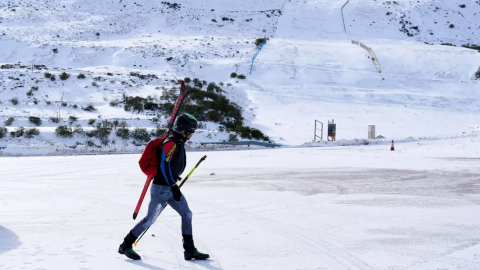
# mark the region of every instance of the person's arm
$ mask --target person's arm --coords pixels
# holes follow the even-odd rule
[[[173,141],[169,141],[164,144],[163,147],[162,155],[160,165],[161,170],[166,181],[168,185],[172,185],[175,183],[178,176],[178,172],[176,172],[176,166],[173,165],[177,155],[175,155],[177,151],[176,150],[177,146],[175,142]]]
[[[177,201],[181,201],[183,198],[178,186],[176,185],[176,181],[178,178],[179,171],[178,167],[178,156],[177,146],[174,141],[169,141],[164,144],[162,154],[161,166],[161,170],[166,181],[168,185],[170,185],[174,200]]]

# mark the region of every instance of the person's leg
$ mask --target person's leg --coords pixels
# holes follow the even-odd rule
[[[188,203],[184,195],[181,196],[183,197],[181,201],[175,201],[172,196],[172,198],[170,198],[168,202],[171,207],[181,216],[182,220],[182,224],[181,228],[182,232],[182,235],[192,235],[192,213],[190,209],[189,208]]]
[[[209,255],[198,252],[194,245],[192,233],[192,213],[189,207],[186,199],[184,195],[181,201],[177,201],[173,200],[173,196],[169,201],[169,205],[181,216],[182,220],[182,226],[183,246],[185,250],[184,254],[185,260],[189,260],[193,259],[204,260],[210,257]]]
[[[164,208],[164,206],[168,200],[171,196],[171,192],[169,188],[170,187],[157,185],[152,185],[150,191],[151,195],[151,199],[148,208],[147,216],[145,217],[138,223],[135,226],[124,239],[124,242],[120,245],[119,249],[119,253],[123,254],[132,259],[137,260],[141,259],[139,255],[133,250],[132,246],[140,234],[153,224]]]
[[[152,185],[150,193],[151,193],[151,200],[148,207],[148,211],[146,216],[138,223],[135,226],[131,231],[133,235],[137,237],[150,226],[154,223],[164,208],[165,205],[168,201],[171,196],[170,190],[168,186]]]

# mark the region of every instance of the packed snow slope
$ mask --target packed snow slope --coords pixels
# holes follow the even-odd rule
[[[209,261],[184,262],[179,216],[170,207],[165,210],[134,249],[143,257],[142,261],[134,262],[117,253],[118,246],[131,228],[146,212],[148,193],[136,222],[131,218],[145,179],[137,166],[139,155],[0,158],[0,240],[0,270],[33,269],[61,270],[66,269],[157,269],[266,270],[317,269],[340,270],[392,269],[417,270],[444,269],[479,270],[480,261],[480,204],[479,137],[437,141],[425,141],[396,145],[396,151],[389,151],[389,146],[368,146],[333,148],[276,149],[272,150],[211,152],[182,189],[192,211],[195,243],[199,250],[211,254]],[[189,153],[187,170],[205,153]]]
[[[122,105],[110,106],[110,102],[123,99],[121,94],[160,97],[174,85],[171,79],[187,77],[223,84],[222,88],[228,98],[242,107],[246,124],[259,129],[276,142],[288,145],[299,145],[313,140],[314,120],[325,123],[333,118],[337,124],[337,139],[366,138],[368,125],[376,125],[377,134],[390,139],[403,139],[409,137],[439,137],[472,132],[478,129],[480,81],[473,78],[480,65],[480,55],[477,50],[460,47],[480,45],[480,5],[477,0],[467,1],[351,1],[341,10],[345,0],[271,1],[177,1],[173,3],[153,1],[141,3],[133,1],[15,1],[0,2],[0,63],[21,64],[12,68],[0,70],[0,123],[12,116],[17,120],[7,128],[12,131],[19,126],[34,126],[26,120],[31,116],[42,117],[41,134],[31,139],[6,137],[0,140],[0,147],[13,143],[17,144],[62,142],[67,145],[84,144],[90,139],[78,134],[69,139],[57,138],[52,131],[59,125],[69,125],[68,116],[78,117],[77,123],[87,128],[89,119],[126,120],[131,127],[155,127],[157,123],[151,121],[155,114],[138,114],[124,111]],[[217,123],[207,122],[196,141],[215,141],[228,140],[230,133],[219,130]],[[45,70],[30,69],[32,64],[43,65],[57,77],[64,71],[72,75],[67,81],[52,81],[44,77]],[[378,73],[368,51],[352,43],[351,39],[360,41],[374,50],[383,72]],[[269,39],[256,59],[250,75],[251,60],[257,50],[254,41],[264,37]],[[63,120],[60,124],[47,121],[57,115],[60,106]],[[153,74],[159,77],[143,80],[130,73]],[[120,144],[131,144],[133,140],[123,140],[112,134],[110,140]],[[232,72],[247,75],[245,80],[229,78]],[[95,105],[97,112],[85,111],[80,108]],[[20,104],[14,105],[9,101],[17,97]],[[85,80],[76,78],[79,73],[86,74]],[[33,87],[39,88],[27,96]],[[165,123],[166,114],[159,121]],[[456,46],[445,46],[441,43],[448,43]]]

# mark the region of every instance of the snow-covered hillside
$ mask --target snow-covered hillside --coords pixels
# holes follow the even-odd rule
[[[162,113],[158,122],[154,111],[139,114],[124,110],[122,104],[110,106],[125,95],[149,97],[157,103],[176,83],[176,78],[197,78],[208,83],[214,82],[221,87],[227,97],[242,108],[245,125],[259,129],[278,144],[299,145],[313,140],[313,120],[326,121],[335,119],[339,139],[366,138],[368,125],[377,125],[377,135],[397,139],[409,137],[448,136],[476,131],[480,124],[477,120],[480,107],[478,92],[480,85],[474,74],[480,66],[479,51],[460,47],[460,45],[480,45],[479,24],[480,5],[475,1],[353,1],[344,6],[345,0],[325,1],[193,1],[159,2],[111,1],[56,1],[8,1],[0,4],[0,63],[14,67],[0,69],[0,127],[10,116],[16,119],[7,129],[14,132],[18,126],[35,127],[28,120],[28,116],[41,117],[40,134],[32,139],[5,137],[0,140],[0,147],[13,143],[20,144],[62,142],[67,145],[93,143],[100,146],[100,140],[77,134],[68,139],[58,138],[53,132],[58,125],[81,125],[84,130],[93,128],[89,121],[125,121],[131,129],[147,127],[150,131],[165,123],[168,112]],[[195,141],[216,141],[229,140],[234,132],[218,131],[220,124],[206,121]],[[359,40],[374,50],[383,72],[378,73],[367,51],[350,41]],[[256,59],[251,75],[249,69],[256,50],[255,39],[264,37],[269,39]],[[113,132],[109,138],[111,144],[132,144],[134,139],[120,139]],[[247,75],[245,80],[230,78],[232,72]],[[48,120],[57,116],[59,109],[62,119],[59,124]],[[57,76],[55,82],[45,77],[46,71]],[[65,71],[71,77],[64,81],[57,78]],[[90,105],[95,106],[95,111],[81,110]],[[344,30],[341,11],[342,5],[346,25]],[[458,47],[443,46],[439,43],[450,43]],[[18,99],[18,106],[11,103],[14,98]],[[152,76],[141,79],[138,74]],[[85,79],[76,78],[84,73]],[[402,31],[404,23],[408,32]],[[70,116],[78,119],[72,123]]]

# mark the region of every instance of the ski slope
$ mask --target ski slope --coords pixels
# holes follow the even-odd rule
[[[480,210],[478,152],[480,141],[478,137],[457,139],[396,144],[396,151],[389,151],[389,145],[333,148],[318,148],[209,152],[207,159],[195,172],[182,190],[193,212],[194,239],[199,250],[209,253],[212,260],[187,262],[183,260],[180,224],[180,217],[168,207],[135,248],[144,259],[135,263],[117,253],[118,245],[136,222],[130,218],[145,180],[136,164],[139,155],[0,158],[0,204],[1,208],[0,239],[0,269],[215,269],[423,269],[480,269],[480,220],[476,214]],[[188,171],[204,153],[191,152],[188,156]],[[145,201],[138,217],[146,213]]]

